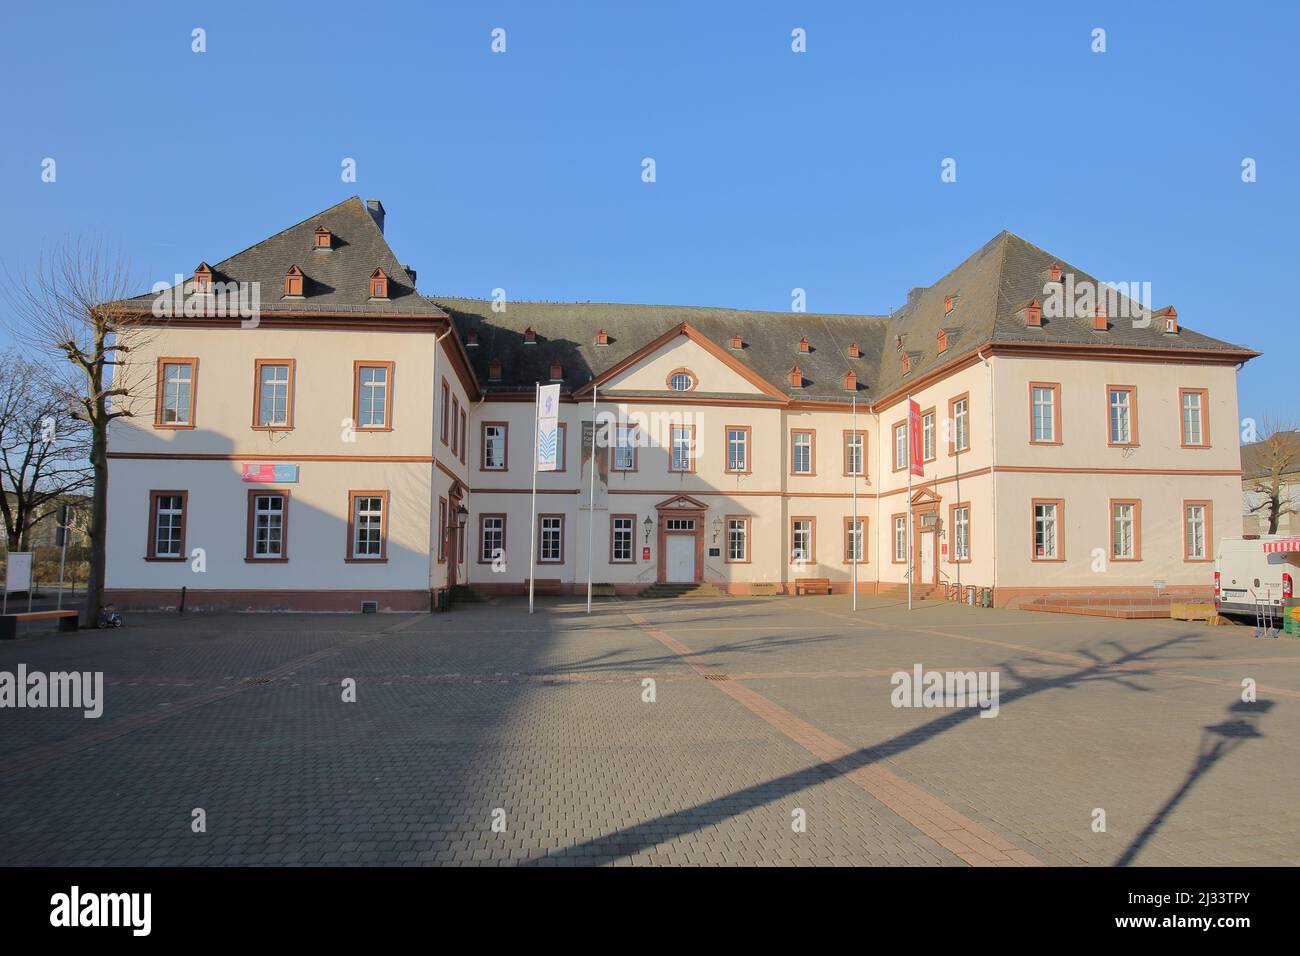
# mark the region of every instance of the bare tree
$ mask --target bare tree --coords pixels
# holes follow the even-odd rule
[[[1243,447],[1243,471],[1246,489],[1258,499],[1248,507],[1249,512],[1259,514],[1268,520],[1268,534],[1276,534],[1283,516],[1290,514],[1300,514],[1291,502],[1288,492],[1288,476],[1300,482],[1300,434],[1291,423],[1284,423],[1269,418],[1260,424],[1263,437],[1259,441]]]
[[[14,348],[0,356],[0,508],[9,551],[29,551],[31,528],[52,514],[65,497],[86,487],[91,481],[87,424],[73,417],[68,394],[50,368],[25,358]]]
[[[65,240],[41,256],[35,268],[18,276],[8,275],[4,291],[12,312],[13,337],[38,352],[52,353],[67,362],[63,379],[72,416],[85,423],[89,431],[89,459],[92,472],[91,514],[88,535],[90,551],[84,623],[93,626],[103,602],[106,544],[105,540],[108,479],[108,434],[111,421],[133,414],[134,398],[148,394],[152,386],[143,371],[128,372],[130,351],[141,346],[144,328],[121,303],[134,291],[128,265],[122,255],[99,243]]]

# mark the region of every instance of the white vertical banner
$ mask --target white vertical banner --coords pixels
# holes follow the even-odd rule
[[[538,395],[537,424],[537,443],[536,466],[538,471],[556,471],[558,466],[558,410],[560,391],[560,384],[548,384],[539,388]]]

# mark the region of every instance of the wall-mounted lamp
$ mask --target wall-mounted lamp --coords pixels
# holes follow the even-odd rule
[[[713,543],[717,543],[720,536],[723,524],[722,518],[719,516],[715,516],[712,525],[713,535],[712,539]]]
[[[645,537],[645,544],[649,544],[650,537],[653,527],[653,521],[648,515],[644,520],[643,525]]]

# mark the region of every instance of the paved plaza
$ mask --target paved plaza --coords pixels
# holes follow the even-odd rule
[[[0,646],[0,671],[103,671],[103,717],[87,720],[79,710],[0,709],[0,859],[16,865],[479,865],[1080,865],[1295,864],[1300,858],[1300,642],[1254,639],[1249,628],[1162,621],[1127,621],[926,604],[911,612],[894,601],[864,598],[858,611],[838,597],[598,602],[589,617],[581,601],[547,599],[530,618],[525,603],[507,600],[430,615],[131,615],[123,630],[60,635],[42,629]],[[895,707],[891,674],[924,671],[997,673],[1000,693],[996,717],[981,719],[979,707]],[[1242,702],[1244,679],[1255,682],[1257,702]],[[355,681],[355,702],[344,701],[347,680]]]

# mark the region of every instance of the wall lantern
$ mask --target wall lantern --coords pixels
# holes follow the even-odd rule
[[[649,543],[651,533],[653,529],[653,521],[648,515],[644,520],[643,525],[645,537],[645,544]]]

